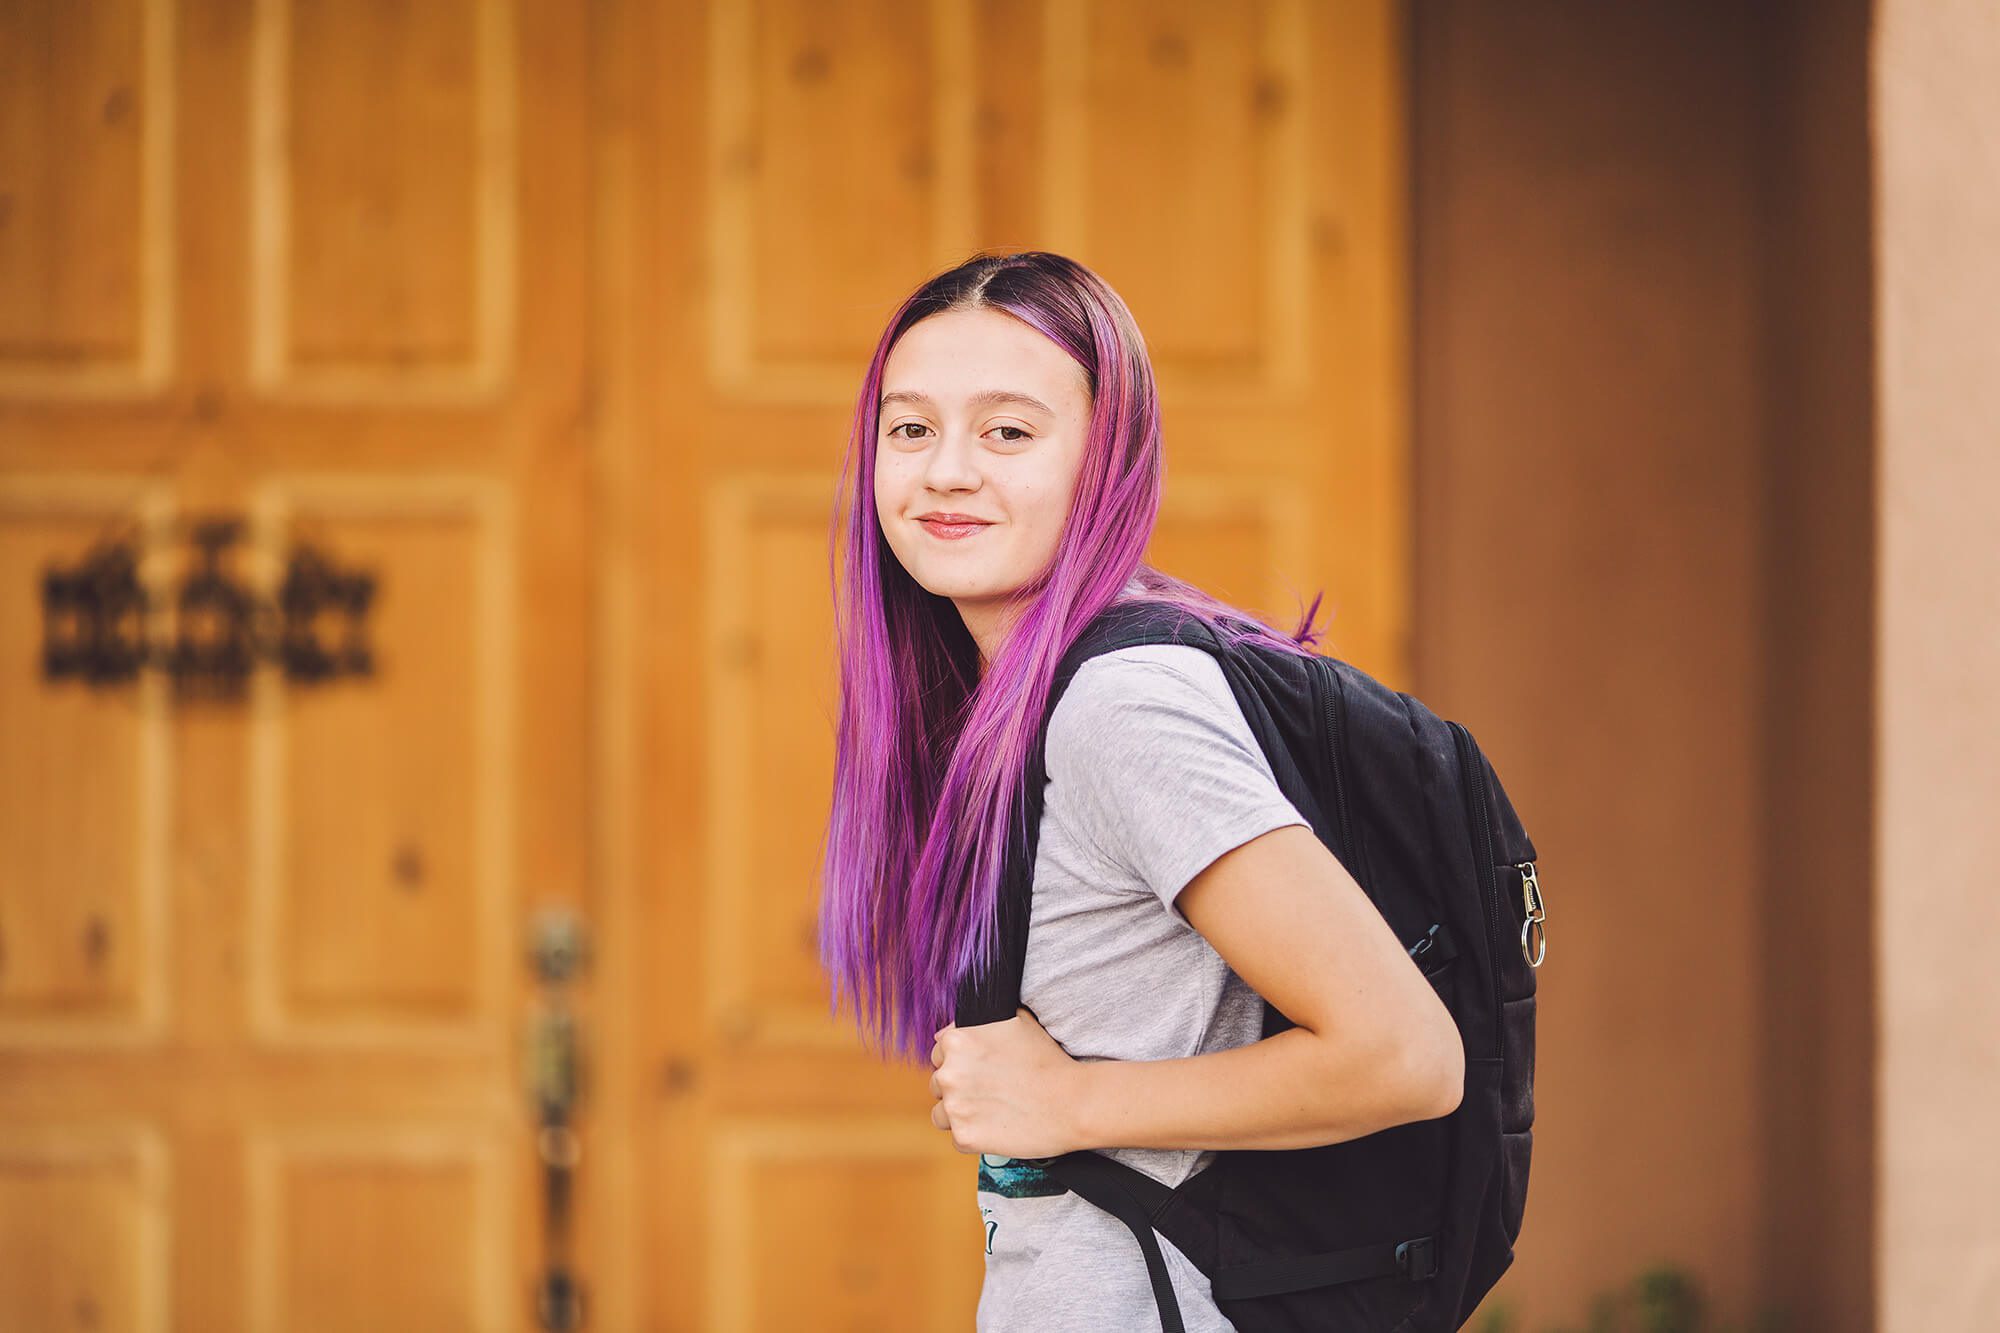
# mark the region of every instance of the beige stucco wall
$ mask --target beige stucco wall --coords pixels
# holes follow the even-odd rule
[[[1876,932],[1879,1025],[1878,1272],[1880,1327],[1890,1333],[1993,1328],[2000,1315],[2000,929],[2000,457],[2000,7],[1987,0],[1885,0],[1877,6],[1873,86],[1876,109],[1879,489]]]

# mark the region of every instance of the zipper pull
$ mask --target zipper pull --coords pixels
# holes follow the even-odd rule
[[[1456,957],[1456,952],[1440,923],[1431,925],[1425,934],[1408,947],[1407,952],[1426,976],[1430,976]]]
[[[1539,968],[1546,954],[1546,912],[1538,881],[1536,863],[1531,860],[1515,864],[1514,868],[1521,874],[1524,917],[1521,933],[1521,945],[1524,958],[1532,968]]]

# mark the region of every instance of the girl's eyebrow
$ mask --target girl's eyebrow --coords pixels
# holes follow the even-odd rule
[[[974,408],[1004,404],[1014,404],[1037,410],[1051,417],[1055,415],[1054,410],[1040,400],[1028,394],[1012,390],[990,389],[971,394],[965,401]],[[928,395],[915,391],[895,391],[883,395],[878,405],[878,413],[893,402],[905,402],[935,408],[935,402]]]

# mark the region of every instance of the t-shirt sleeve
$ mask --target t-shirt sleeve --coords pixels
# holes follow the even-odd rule
[[[1050,717],[1045,752],[1047,773],[1082,839],[1109,862],[1130,869],[1171,910],[1182,887],[1220,855],[1274,828],[1309,823],[1281,791],[1218,663],[1201,649],[1185,645],[1149,645],[1142,656],[1122,650],[1091,658],[1078,669]]]

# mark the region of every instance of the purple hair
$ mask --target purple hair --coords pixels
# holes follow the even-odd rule
[[[819,948],[837,1016],[844,992],[853,999],[857,1024],[886,1052],[926,1065],[935,1032],[953,1020],[960,977],[991,962],[996,899],[1011,822],[1026,818],[1022,777],[1059,659],[1094,616],[1113,600],[1147,600],[1181,608],[1229,641],[1258,640],[1279,650],[1311,655],[1319,594],[1290,636],[1141,560],[1155,527],[1164,473],[1157,391],[1143,339],[1122,299],[1097,274],[1057,253],[988,251],[928,280],[896,310],[878,344],[857,398],[829,542],[841,679],[830,817],[822,849]],[[1066,528],[1047,567],[1008,597],[1001,621],[1011,627],[981,676],[977,646],[950,599],[930,593],[913,579],[887,544],[872,500],[882,374],[890,350],[911,326],[935,313],[985,308],[1011,315],[1051,339],[1085,369],[1093,406]]]

